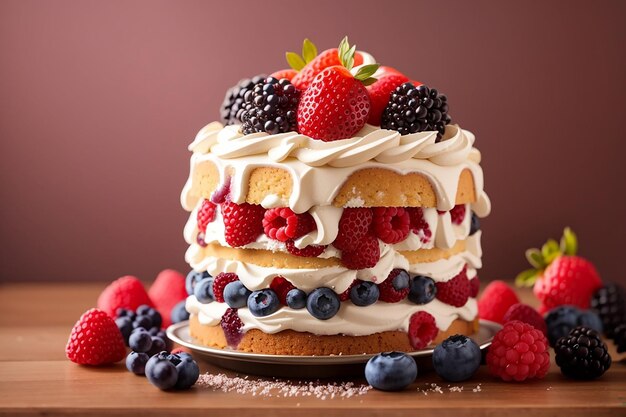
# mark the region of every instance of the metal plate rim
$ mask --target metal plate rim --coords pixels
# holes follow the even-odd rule
[[[193,351],[219,358],[244,362],[275,364],[308,365],[335,365],[364,363],[376,354],[344,355],[314,356],[282,355],[262,354],[214,348],[187,341],[178,336],[180,332],[190,325],[188,321],[184,321],[171,325],[166,329],[166,333],[169,339],[176,343]],[[479,344],[480,349],[483,350],[490,346],[494,335],[502,326],[497,323],[480,319],[479,324],[480,328],[484,328],[490,332],[491,336]],[[406,353],[415,358],[430,356],[433,354],[434,348],[429,348],[418,351]]]

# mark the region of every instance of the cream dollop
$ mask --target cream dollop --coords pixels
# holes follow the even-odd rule
[[[441,141],[436,143],[437,133],[433,131],[421,132],[402,136],[398,132],[369,125],[365,125],[355,137],[330,142],[326,142],[293,132],[270,135],[266,133],[242,134],[238,125],[233,125],[222,128],[215,124],[210,124],[201,130],[189,148],[198,154],[210,152],[223,159],[231,159],[266,154],[272,162],[281,162],[289,158],[294,158],[311,167],[329,166],[336,167],[349,167],[372,161],[388,164],[392,164],[412,159],[428,160],[435,164],[443,166],[455,165],[467,160],[472,151],[475,138],[471,132],[462,129],[457,125],[448,125]]]

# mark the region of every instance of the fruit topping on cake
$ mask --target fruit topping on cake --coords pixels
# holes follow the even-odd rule
[[[423,85],[415,85],[409,81],[400,85],[391,93],[389,102],[382,113],[381,128],[398,131],[402,135],[426,131],[437,131],[440,139],[444,133],[446,125],[452,120],[448,114],[448,104],[447,97],[436,90]]]

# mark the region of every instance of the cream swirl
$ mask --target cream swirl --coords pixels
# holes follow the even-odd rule
[[[441,166],[457,165],[469,159],[479,159],[473,146],[476,137],[470,132],[462,129],[457,125],[447,125],[443,140],[436,142],[437,132],[431,131],[417,133],[401,136],[399,132],[366,125],[352,138],[326,142],[293,132],[270,135],[266,133],[242,134],[238,125],[227,126],[222,128],[220,124],[211,123],[201,130],[189,148],[196,153],[211,153],[223,159],[231,159],[266,154],[272,162],[281,162],[289,158],[294,158],[311,167],[327,166],[338,167],[349,167],[372,161],[388,164],[392,164],[413,159],[427,160]]]

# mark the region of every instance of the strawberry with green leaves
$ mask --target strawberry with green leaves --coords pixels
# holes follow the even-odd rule
[[[302,91],[306,90],[310,85],[315,77],[324,69],[333,66],[341,65],[341,59],[340,51],[336,48],[329,49],[324,51],[318,55],[317,47],[308,39],[304,39],[301,56],[294,52],[287,52],[286,57],[287,61],[291,68],[297,72],[291,80],[292,84],[298,89]],[[363,62],[363,57],[360,53],[355,51],[354,54],[354,65],[359,67]]]
[[[371,107],[371,103],[366,87],[376,81],[372,76],[378,68],[378,64],[363,65],[351,73],[355,60],[355,46],[350,46],[345,37],[338,48],[341,64],[326,68],[316,76],[310,86],[302,93],[297,112],[297,119],[298,131],[312,138],[324,141],[332,141],[351,137],[363,127],[368,119]]]
[[[539,249],[530,249],[526,252],[526,256],[533,268],[521,272],[516,279],[516,285],[521,286],[530,286],[534,285],[533,292],[541,302],[539,312],[543,313],[555,307],[562,305],[571,305],[588,310],[591,297],[596,290],[602,287],[602,282],[593,264],[583,258],[576,256],[578,246],[576,236],[571,229],[566,228],[559,244],[554,239],[550,239]]]

